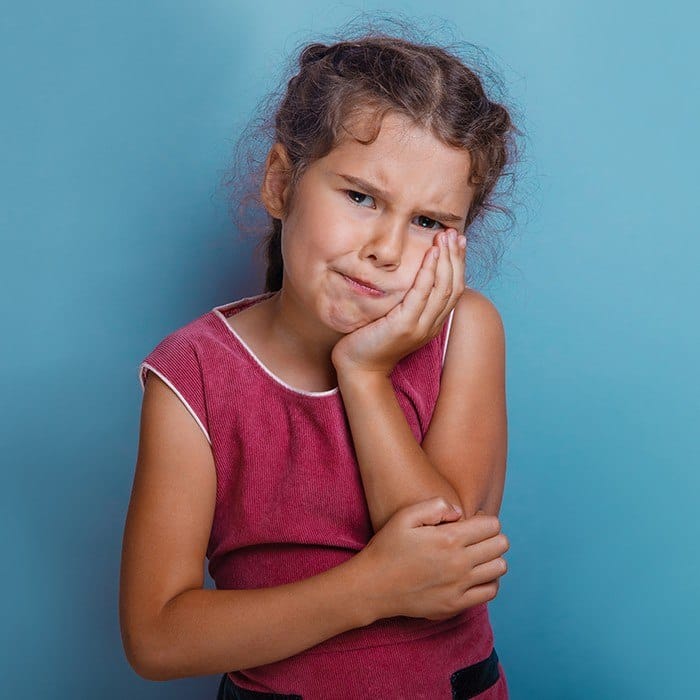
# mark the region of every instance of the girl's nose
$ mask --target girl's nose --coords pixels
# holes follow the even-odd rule
[[[405,230],[402,222],[385,220],[377,223],[371,233],[370,238],[363,247],[362,256],[371,258],[376,266],[397,268],[400,264],[404,245]]]

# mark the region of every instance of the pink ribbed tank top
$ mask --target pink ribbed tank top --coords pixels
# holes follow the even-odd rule
[[[248,589],[281,585],[316,575],[349,559],[366,545],[373,533],[347,418],[338,388],[317,392],[295,389],[267,370],[225,318],[273,294],[268,292],[217,306],[162,339],[138,366],[142,389],[149,370],[159,375],[180,398],[210,443],[216,467],[216,507],[207,552],[208,570],[218,589]],[[228,673],[237,686],[253,691],[301,695],[306,700],[342,700],[346,698],[425,698],[431,700],[476,697],[491,700],[507,699],[506,679],[498,662],[498,680],[476,696],[458,690],[475,665],[495,655],[488,611],[485,602],[443,621],[397,616],[340,634],[290,658],[262,666]],[[428,429],[437,398],[452,314],[438,336],[400,361],[390,376],[399,403],[419,444]]]

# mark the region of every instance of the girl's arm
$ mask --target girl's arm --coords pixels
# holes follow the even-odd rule
[[[150,680],[168,680],[188,676],[207,675],[254,667],[287,658],[347,630],[365,626],[380,618],[386,602],[377,577],[361,552],[339,565],[310,578],[284,585],[250,590],[204,590],[204,560],[214,512],[216,493],[215,465],[208,442],[182,403],[158,376],[150,372],[144,393],[137,465],[124,533],[120,581],[119,613],[122,638],[127,660],[139,675]]]
[[[428,432],[420,446],[416,440],[397,401],[390,379],[381,373],[337,368],[338,382],[348,416],[369,510],[375,531],[379,530],[396,511],[407,505],[436,496],[443,496],[451,503],[461,506],[465,517],[470,517],[480,508],[490,515],[498,515],[504,485],[507,437],[505,393],[505,345],[503,327],[497,309],[487,298],[474,290],[467,289],[456,303],[438,399]]]

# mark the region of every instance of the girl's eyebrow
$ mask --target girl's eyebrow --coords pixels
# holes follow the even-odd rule
[[[334,173],[338,176],[345,180],[349,183],[360,188],[363,192],[372,196],[377,196],[383,199],[387,199],[389,194],[377,186],[360,178],[351,175],[339,173]],[[421,208],[421,211],[431,218],[440,222],[461,223],[464,218],[455,214],[447,212],[433,211]]]

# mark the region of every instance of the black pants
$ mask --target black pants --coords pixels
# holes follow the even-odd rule
[[[268,693],[248,690],[238,686],[232,682],[227,673],[222,675],[216,700],[302,700],[302,696],[293,694],[284,694]]]
[[[498,656],[494,647],[488,657],[476,663],[456,671],[451,675],[450,682],[452,690],[452,696],[461,700],[477,696],[498,682],[500,677],[499,662]],[[233,683],[226,673],[222,675],[216,700],[303,700],[302,695],[292,694],[282,694],[253,691],[242,688]]]

